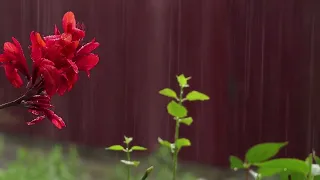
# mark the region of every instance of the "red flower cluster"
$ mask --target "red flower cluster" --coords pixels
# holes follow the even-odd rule
[[[52,106],[50,101],[52,96],[56,94],[62,95],[66,92],[70,91],[78,79],[78,75],[79,71],[85,71],[88,75],[90,75],[89,71],[98,64],[99,58],[97,55],[92,53],[100,44],[94,40],[82,46],[82,41],[85,36],[85,31],[77,25],[74,14],[71,11],[64,14],[62,21],[63,33],[61,33],[55,25],[54,35],[51,35],[43,37],[37,32],[32,31],[30,35],[31,45],[31,58],[33,63],[32,72],[31,74],[29,73],[26,60],[20,43],[14,38],[12,38],[13,43],[9,42],[4,43],[4,52],[0,56],[0,62],[4,68],[7,79],[9,80],[14,87],[19,88],[24,84],[19,72],[28,80],[27,91],[19,103],[29,109],[31,113],[37,116],[34,120],[28,123],[30,125],[47,118],[57,127],[61,129],[65,124],[62,119],[51,110]]]

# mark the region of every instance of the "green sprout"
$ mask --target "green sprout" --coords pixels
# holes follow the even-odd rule
[[[163,140],[160,138],[158,138],[158,142],[162,145],[170,149],[173,156],[173,180],[176,180],[177,173],[178,159],[178,154],[182,147],[192,146],[189,139],[179,137],[179,132],[180,124],[184,124],[189,126],[193,123],[193,118],[188,116],[188,110],[183,105],[183,101],[202,101],[209,100],[208,96],[200,92],[196,91],[190,91],[184,98],[184,90],[189,87],[188,81],[192,78],[190,77],[186,77],[182,74],[176,77],[180,88],[179,97],[175,91],[169,88],[162,89],[159,93],[164,96],[168,97],[173,98],[167,106],[167,111],[173,118],[176,122],[175,128],[174,143],[170,143],[169,141]]]
[[[127,166],[127,180],[130,180],[131,174],[131,167],[138,167],[140,163],[139,161],[132,161],[131,159],[131,155],[130,153],[134,151],[143,151],[147,150],[147,148],[140,146],[134,146],[130,147],[130,143],[131,143],[133,139],[132,137],[128,137],[124,136],[124,141],[125,147],[124,147],[121,145],[114,145],[107,148],[106,149],[106,150],[117,151],[122,151],[126,153],[127,160],[123,160],[119,161]],[[148,176],[149,172],[147,169],[148,173],[146,176]],[[146,180],[146,177],[145,178]]]

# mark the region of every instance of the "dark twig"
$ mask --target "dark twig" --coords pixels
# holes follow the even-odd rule
[[[22,101],[26,98],[26,95],[24,95],[14,100],[0,105],[0,109],[2,109],[13,106],[19,105],[21,102]]]

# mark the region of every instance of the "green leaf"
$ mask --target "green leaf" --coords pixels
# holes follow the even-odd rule
[[[305,180],[306,178],[305,179],[306,176],[304,174],[295,172],[294,173],[290,173],[291,180]]]
[[[280,177],[280,180],[289,180],[289,175],[291,174],[287,171],[283,171],[279,173]]]
[[[189,101],[203,101],[211,99],[209,98],[210,97],[200,92],[196,91],[192,91],[190,92],[186,95],[186,99]]]
[[[190,77],[185,77],[184,74],[180,74],[182,75],[177,76],[177,80],[179,84],[179,86],[183,88],[184,87],[188,87],[188,80],[192,78]]]
[[[193,120],[193,118],[192,117],[188,117],[186,118],[180,119],[179,122],[189,126],[192,124]]]
[[[158,136],[158,141],[161,145],[171,148],[171,143],[169,141],[163,140],[159,137]]]
[[[285,170],[282,168],[259,168],[258,170],[258,174],[260,174],[262,178],[263,177],[267,177],[272,176],[278,174],[279,174]]]
[[[180,138],[179,140],[178,138],[175,144],[178,150],[179,150],[183,147],[191,146],[191,144],[190,140],[189,140],[185,138]]]
[[[271,158],[277,154],[281,148],[288,144],[285,142],[283,143],[264,143],[256,145],[250,148],[247,152],[245,156],[246,161],[249,163],[249,164],[262,162]]]
[[[133,161],[121,160],[122,163],[126,165],[133,166],[137,167],[140,163],[139,161]]]
[[[235,156],[230,156],[229,159],[230,164],[230,168],[235,170],[244,168],[244,162],[239,158]]]
[[[255,165],[261,168],[271,168],[289,170],[287,171],[302,173],[306,175],[309,171],[309,166],[303,161],[298,159],[284,158],[280,158],[278,159],[274,159],[261,163],[256,163]]]
[[[124,147],[123,147],[120,145],[115,145],[111,146],[107,148],[106,149],[106,150],[119,151],[124,151]]]
[[[309,172],[308,172],[309,174],[312,170],[313,159],[312,154],[311,152],[307,158],[306,158],[305,162],[308,166],[309,168]]]
[[[177,99],[177,95],[176,92],[169,88],[164,88],[166,89],[163,89],[160,91],[159,92],[161,95]]]
[[[159,144],[165,147],[169,148],[172,153],[174,152],[174,144],[170,143],[169,141],[163,140],[159,137],[158,136],[158,140]]]
[[[175,101],[171,101],[167,106],[167,110],[170,115],[175,117],[182,118],[187,116],[187,109],[183,106],[179,104]]]
[[[128,137],[124,136],[125,141],[123,142],[126,144],[130,144],[132,142],[133,138],[132,137]]]
[[[143,151],[147,150],[147,148],[139,146],[133,146],[131,149],[131,151]]]

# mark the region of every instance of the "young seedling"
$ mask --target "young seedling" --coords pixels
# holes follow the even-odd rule
[[[123,160],[119,161],[127,166],[127,180],[130,180],[131,174],[131,168],[132,166],[136,167],[141,163],[138,161],[132,161],[131,158],[130,153],[134,151],[143,151],[147,150],[147,148],[140,146],[132,146],[130,149],[130,143],[131,143],[133,139],[132,137],[128,137],[124,136],[124,141],[125,147],[124,147],[121,145],[114,145],[107,148],[105,149],[107,150],[118,151],[122,151],[126,153],[127,160]],[[151,170],[149,170],[147,175],[148,177],[149,172],[151,172],[152,168]]]
[[[180,124],[184,124],[190,126],[193,121],[192,117],[188,117],[188,113],[187,109],[183,105],[183,101],[202,101],[209,100],[208,96],[200,92],[196,91],[190,91],[184,98],[184,90],[189,87],[188,81],[192,77],[186,77],[182,74],[176,77],[180,88],[179,97],[176,92],[169,88],[162,89],[159,93],[164,96],[168,97],[173,98],[167,106],[167,111],[173,118],[176,121],[175,126],[175,131],[174,140],[173,144],[168,141],[158,138],[159,143],[164,146],[170,149],[173,156],[173,175],[171,179],[176,180],[177,169],[178,161],[178,154],[182,147],[192,146],[190,140],[183,138],[179,138],[179,132]]]

